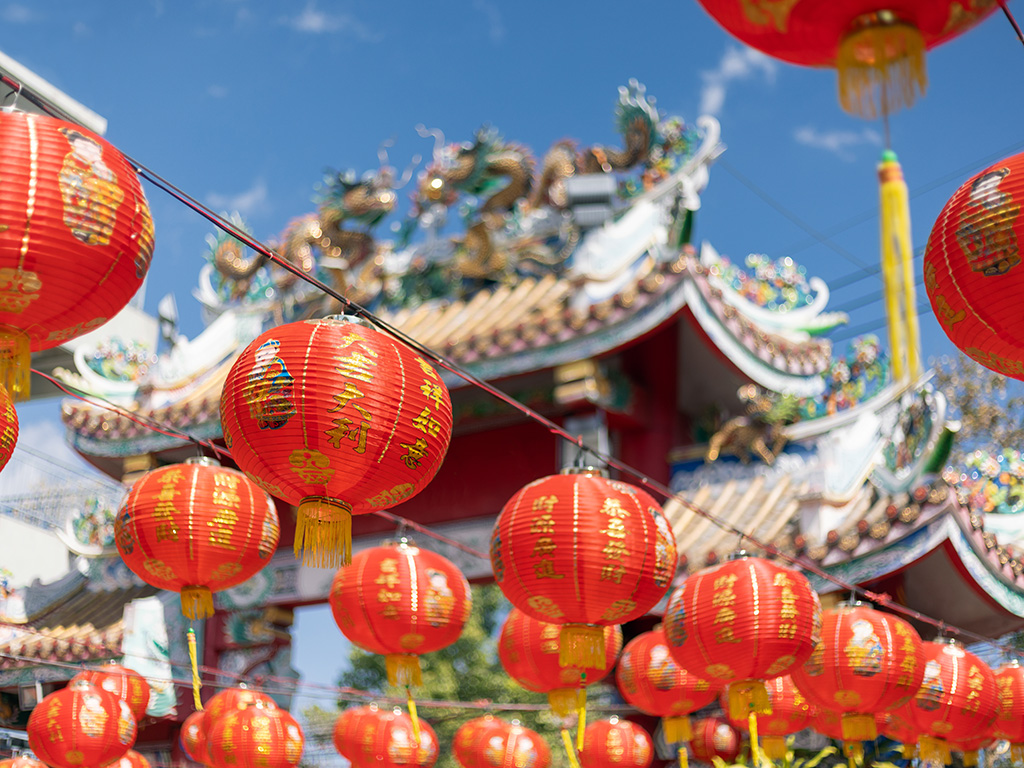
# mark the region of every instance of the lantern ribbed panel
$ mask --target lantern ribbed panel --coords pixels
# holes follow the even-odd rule
[[[491,541],[491,561],[497,583],[513,605],[538,620],[561,624],[611,625],[624,623],[647,613],[665,593],[674,574],[677,560],[675,541],[658,505],[648,494],[631,485],[588,473],[572,473],[544,477],[525,486],[505,505],[495,525]]]
[[[235,709],[215,718],[206,744],[212,768],[293,768],[298,765],[303,753],[304,739],[301,729],[297,722],[287,711],[277,708],[269,709],[258,704],[244,709]]]
[[[814,711],[808,700],[794,684],[792,677],[787,675],[771,679],[764,683],[772,709],[770,714],[757,715],[757,728],[759,735],[780,737],[790,735],[810,726]],[[746,732],[748,728],[748,721],[747,717],[733,718],[728,715],[727,689],[721,693],[721,705],[730,724],[738,730]]]
[[[1020,243],[1024,221],[1019,214],[1024,192],[1024,154],[1018,154],[988,168],[962,185],[944,206],[934,225],[925,250],[923,265],[926,290],[939,323],[954,345],[978,363],[1007,376],[1024,380],[1024,326],[1019,309],[1019,298],[1024,288],[1024,268],[1021,264]]]
[[[997,689],[997,715],[994,725],[994,733],[998,738],[1008,740],[1015,746],[1024,747],[1024,668],[1017,661],[1002,666],[994,672]]]
[[[54,347],[96,328],[117,314],[140,288],[149,266],[154,246],[153,227],[149,207],[135,171],[113,146],[85,128],[48,117],[0,111],[0,325],[25,331],[33,351]]]
[[[150,696],[150,686],[144,677],[134,670],[115,663],[111,663],[98,668],[84,670],[76,674],[71,680],[85,680],[113,694],[127,704],[137,722],[145,718]]]
[[[347,556],[313,546],[318,523],[342,523],[349,514],[361,514],[392,507],[414,496],[432,480],[443,460],[451,437],[452,413],[448,391],[434,368],[404,345],[378,331],[353,322],[330,318],[286,324],[265,332],[246,348],[231,367],[222,392],[221,419],[226,441],[239,468],[271,494],[299,507],[297,544],[302,544],[301,530],[309,523],[306,551],[320,553],[309,563],[322,566],[345,564]]]
[[[182,593],[183,610],[191,619],[212,615],[212,599],[209,594],[241,583],[262,569],[276,550],[280,531],[276,509],[271,499],[238,471],[220,466],[210,460],[192,460],[183,464],[171,465],[147,472],[132,487],[115,521],[115,539],[118,550],[127,566],[145,582],[159,588]],[[200,593],[196,604],[190,603],[186,596],[192,592]]]
[[[418,745],[415,741],[413,723],[406,713],[366,706],[347,710],[336,722],[334,730],[334,744],[339,753],[358,768],[365,766],[376,766],[380,768],[431,768],[437,761],[439,754],[439,743],[435,732],[427,721],[419,719],[420,738]]]
[[[112,694],[83,680],[70,682],[65,688],[48,695],[32,710],[27,726],[29,746],[40,759],[53,768],[80,768],[84,766],[105,766],[123,756],[135,741],[137,729],[136,723],[127,705]]]
[[[48,768],[45,764],[40,761],[24,756],[17,757],[0,760],[0,768]]]
[[[545,740],[533,730],[492,717],[483,717],[469,721],[457,731],[453,740],[453,754],[464,768],[549,768],[551,761],[551,752]]]
[[[203,727],[206,716],[206,710],[201,710],[191,713],[182,725],[180,733],[181,745],[184,752],[192,761],[205,765],[210,765],[210,760],[206,746],[206,732]]]
[[[910,710],[910,702],[894,710],[883,713],[879,719],[879,733],[906,746],[912,747],[916,745],[920,735],[920,731],[913,719]]]
[[[970,739],[988,729],[995,720],[998,702],[995,675],[988,665],[955,642],[924,642],[925,672],[921,686],[915,697],[906,706],[922,736],[928,736],[951,744]],[[922,759],[927,759],[923,752]]]
[[[718,757],[728,764],[733,764],[739,754],[741,746],[741,738],[739,732],[723,719],[711,717],[696,720],[693,724],[693,737],[690,743],[690,748],[693,758],[707,764],[713,764],[713,758]]]
[[[654,756],[652,739],[645,729],[631,721],[617,718],[594,721],[586,727],[583,747],[579,754],[581,768],[646,768],[651,765]]]
[[[791,671],[796,685],[815,706],[840,713],[870,714],[896,708],[910,700],[919,688],[924,672],[923,642],[911,625],[899,617],[877,611],[866,605],[845,605],[822,613],[821,639],[808,661]]]
[[[133,749],[129,749],[120,759],[103,768],[151,768],[151,763],[146,757]]]
[[[512,726],[508,722],[490,715],[486,715],[468,721],[457,729],[452,740],[452,752],[458,763],[465,768],[487,768],[484,755],[484,747],[493,735],[502,738]]]
[[[398,543],[369,548],[355,554],[350,565],[340,569],[333,579],[329,601],[335,621],[347,639],[371,653],[394,655],[413,655],[433,652],[449,646],[459,638],[471,610],[472,600],[468,583],[458,567],[440,554],[406,543]]]
[[[664,627],[671,651],[677,662],[691,673],[705,677],[714,683],[769,679],[785,674],[808,659],[819,638],[821,608],[816,594],[801,573],[761,558],[739,557],[692,574],[673,595],[666,610]]]
[[[258,691],[246,688],[227,688],[220,691],[210,698],[205,706],[206,716],[199,722],[203,738],[208,742],[213,726],[218,719],[227,714],[259,706],[267,710],[278,708],[276,702],[268,695]]]
[[[638,635],[627,644],[616,668],[616,680],[619,691],[626,702],[647,714],[662,717],[674,717],[686,715],[707,706],[715,700],[718,691],[709,682],[681,668],[671,656],[665,634],[661,628]]]

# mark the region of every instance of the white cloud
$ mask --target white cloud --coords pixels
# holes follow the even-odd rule
[[[5,22],[15,24],[22,24],[29,23],[36,20],[36,14],[27,6],[16,3],[8,3],[0,12],[0,19]]]
[[[214,84],[207,87],[207,95],[212,98],[219,99],[225,98],[228,94],[228,90],[225,86]]]
[[[212,192],[207,194],[206,203],[209,207],[217,211],[236,212],[245,217],[267,210],[269,197],[266,183],[264,179],[258,178],[250,188],[234,195],[228,195]]]
[[[502,17],[498,6],[490,0],[474,0],[473,5],[474,9],[484,15],[488,24],[488,33],[491,41],[495,43],[500,42],[504,37],[505,31]]]
[[[831,152],[841,159],[849,161],[854,159],[854,154],[849,150],[853,147],[864,144],[877,146],[882,144],[882,137],[878,132],[870,128],[864,128],[859,131],[846,131],[842,130],[822,131],[812,126],[804,126],[797,129],[794,134],[794,138],[799,144]]]
[[[331,14],[317,9],[315,2],[310,1],[298,15],[281,19],[281,23],[300,32],[312,34],[337,33],[347,33],[361,40],[369,42],[376,42],[381,38],[355,17],[346,13]]]
[[[760,72],[768,83],[774,82],[776,71],[776,63],[768,56],[749,47],[739,48],[730,46],[725,52],[716,69],[701,71],[701,77],[703,84],[700,103],[699,114],[717,115],[723,107],[729,85],[734,82],[749,79]]]
[[[73,25],[73,34],[77,37],[82,37],[91,35],[91,28],[83,21],[76,21]]]

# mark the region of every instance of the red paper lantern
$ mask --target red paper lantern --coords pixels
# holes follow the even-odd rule
[[[1007,376],[1024,380],[1024,329],[1018,309],[1020,292],[1024,287],[1024,268],[1021,264],[1020,247],[1024,222],[1020,215],[1020,203],[1024,195],[1024,157],[1022,153],[995,164],[976,175],[959,188],[942,209],[929,237],[924,256],[925,286],[936,317],[953,344],[978,363]]]
[[[691,575],[670,599],[665,616],[665,629],[671,652],[679,664],[692,673],[729,686],[730,717],[737,720],[755,712],[770,713],[763,680],[786,674],[808,659],[819,639],[821,611],[818,597],[803,574],[767,560],[739,554],[733,558]]]
[[[52,348],[99,327],[120,311],[141,287],[154,249],[153,227],[149,207],[134,169],[113,146],[85,128],[49,117],[0,110],[0,369],[0,378],[15,398],[28,397],[29,352]]]
[[[333,579],[329,601],[334,618],[345,637],[368,652],[385,655],[389,682],[393,685],[421,685],[419,654],[434,652],[451,645],[459,638],[471,610],[472,600],[468,583],[459,569],[444,556],[403,542],[365,549],[355,555],[350,566],[340,569]]]
[[[780,760],[785,757],[787,750],[786,737],[807,728],[814,714],[812,706],[794,684],[793,679],[787,675],[772,679],[764,683],[771,706],[771,713],[758,718],[757,727],[764,753],[771,759]],[[731,726],[746,732],[750,722],[747,717],[736,718],[728,717]],[[728,694],[726,689],[721,696],[723,709],[728,713]]]
[[[200,720],[200,726],[203,739],[208,742],[215,722],[224,716],[233,712],[238,712],[257,707],[267,710],[277,709],[277,705],[273,698],[262,692],[243,687],[223,689],[209,699],[205,707],[205,717]]]
[[[548,694],[549,704],[555,714],[564,717],[585,705],[586,687],[603,679],[613,667],[622,647],[622,632],[618,626],[604,627],[605,664],[601,667],[562,667],[559,662],[559,643],[560,625],[540,621],[513,607],[504,623],[498,643],[499,659],[506,673],[526,690]]]
[[[646,768],[651,765],[654,756],[652,739],[645,729],[630,720],[621,720],[614,716],[609,719],[596,721],[586,727],[583,747],[579,755],[581,768]]]
[[[925,671],[921,686],[914,698],[906,706],[921,735],[919,742],[921,760],[925,761],[948,760],[950,745],[970,739],[987,730],[995,720],[997,712],[997,692],[995,676],[987,664],[952,640],[924,643]]]
[[[200,764],[210,766],[210,760],[206,746],[206,733],[203,728],[207,713],[204,709],[194,712],[187,717],[181,728],[180,735],[182,748],[189,759]]]
[[[151,763],[146,757],[133,749],[129,749],[119,760],[115,761],[104,768],[151,768]]]
[[[19,430],[18,416],[12,399],[6,388],[0,383],[0,471],[6,466],[13,454],[17,441]]]
[[[52,768],[79,768],[83,766],[105,766],[123,756],[135,741],[137,726],[127,704],[112,694],[84,680],[69,682],[67,687],[46,696],[32,711],[27,726],[29,745],[33,752]]]
[[[492,736],[499,735],[503,738],[511,727],[510,723],[490,715],[485,715],[466,722],[456,730],[452,742],[452,752],[459,764],[465,768],[487,768],[484,753],[484,746]]]
[[[604,626],[624,623],[647,613],[665,593],[675,572],[677,557],[674,537],[657,503],[645,492],[627,483],[609,480],[594,469],[574,469],[534,481],[520,490],[503,508],[492,531],[490,554],[496,581],[510,602],[533,618],[563,625],[560,643],[561,664],[568,666],[599,667],[604,663]]]
[[[627,644],[616,668],[616,680],[619,691],[626,702],[648,715],[661,717],[666,742],[673,743],[692,740],[692,732],[689,714],[706,706],[715,700],[716,690],[707,680],[697,677],[676,664],[670,653],[664,630],[658,626],[655,630],[638,635]]]
[[[134,670],[115,663],[110,663],[98,668],[86,669],[76,674],[71,680],[85,680],[113,694],[127,704],[137,723],[145,717],[150,697],[150,686],[144,677]]]
[[[415,728],[411,718],[400,710],[379,710],[375,707],[369,706],[351,710],[353,714],[344,720],[340,717],[335,726],[334,740],[337,750],[355,766],[376,766],[380,768],[431,768],[437,761],[439,754],[439,742],[433,729],[424,719],[418,719],[419,739],[415,737]]]
[[[342,317],[290,323],[268,331],[252,342],[232,365],[222,392],[221,417],[225,439],[239,468],[269,493],[298,507],[294,552],[307,564],[330,568],[350,561],[351,515],[389,508],[414,496],[432,480],[447,452],[452,426],[451,404],[447,390],[434,368],[404,345],[380,332]]]
[[[301,729],[296,720],[285,710],[265,707],[261,701],[244,709],[234,709],[214,719],[209,734],[207,745],[208,754],[213,768],[293,768],[298,765],[303,753],[304,739]]]
[[[343,710],[336,720],[332,730],[332,740],[335,748],[342,757],[352,762],[356,744],[353,724],[358,720],[370,709],[370,705],[357,707],[350,707]],[[373,711],[377,712],[377,707],[373,704]]]
[[[847,112],[870,118],[912,104],[926,87],[924,52],[967,30],[994,10],[996,3],[965,3],[960,0],[887,0],[882,4],[868,0],[699,0],[705,9],[731,34],[747,44],[773,57],[795,64],[817,67],[837,67],[839,75],[840,102]]]
[[[719,718],[700,718],[693,723],[693,738],[690,743],[690,749],[694,759],[711,765],[716,757],[728,764],[733,764],[738,757],[741,747],[741,740],[740,733],[727,722]]]
[[[874,714],[899,707],[911,699],[919,688],[924,672],[923,642],[911,625],[899,617],[877,611],[864,604],[851,603],[823,612],[821,640],[806,663],[792,670],[794,683],[820,709],[842,714],[844,741],[874,740],[877,736]]]
[[[1024,762],[1024,669],[1016,659],[994,671],[997,689],[997,716],[992,730],[997,738],[1009,741],[1011,746],[1011,756],[1015,762]]]
[[[264,567],[276,549],[280,531],[276,509],[271,499],[238,471],[221,466],[211,459],[202,458],[149,471],[134,483],[115,521],[115,539],[118,550],[127,566],[145,582],[159,588],[181,593],[182,610],[189,619],[204,618],[213,615],[212,593],[242,583]]]
[[[464,768],[549,768],[551,760],[550,750],[544,739],[534,731],[516,724],[511,724],[496,718],[479,718],[464,725],[456,732],[453,752]]]
[[[48,768],[45,764],[37,760],[24,756],[17,757],[0,760],[0,768]]]

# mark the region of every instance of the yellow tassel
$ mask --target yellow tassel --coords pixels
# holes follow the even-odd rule
[[[0,325],[0,384],[6,388],[14,402],[29,400],[30,394],[31,353],[28,335],[22,331],[12,327]]]
[[[1012,743],[1010,751],[1012,762],[1019,764],[1024,764],[1024,743]]]
[[[414,739],[414,744],[420,745],[421,731],[416,704],[411,693],[411,689],[407,688],[407,705],[412,726]]]
[[[584,744],[586,723],[587,719],[586,700],[586,693],[585,689],[581,689],[581,695],[578,700],[578,706],[577,711],[578,715],[577,722],[577,749],[582,751]]]
[[[576,751],[573,747],[571,735],[568,730],[563,728],[561,731],[561,736],[568,760],[571,768],[581,768],[577,757]]]
[[[548,692],[548,699],[549,705],[553,713],[561,718],[566,718],[579,710],[579,700],[580,696],[586,697],[585,690],[574,688],[559,688]]]
[[[754,768],[758,768],[761,763],[761,759],[758,734],[757,725],[757,714],[751,710],[747,717],[750,742],[751,756],[751,764]]]
[[[875,718],[871,715],[847,713],[842,715],[841,723],[843,740],[851,742],[874,741],[877,737],[877,728]]]
[[[767,758],[773,761],[780,761],[785,758],[787,751],[787,746],[785,738],[780,736],[764,736],[761,742],[761,747],[764,754]]]
[[[670,744],[691,741],[693,737],[691,723],[689,716],[675,716],[662,718],[663,730],[665,741]]]
[[[862,742],[858,741],[844,741],[843,746],[844,753],[847,757],[850,768],[855,768],[863,763],[864,751]]]
[[[385,657],[387,678],[390,685],[400,687],[418,686],[422,685],[422,674],[420,660],[417,655],[409,654],[387,654]]]
[[[351,561],[351,505],[338,500],[319,497],[306,497],[300,504],[297,511],[294,550],[295,557],[308,567],[333,568],[348,565]]]
[[[929,736],[921,736],[919,742],[919,757],[922,762],[944,765],[951,764],[951,753],[949,745],[945,740],[936,738]]]
[[[879,12],[862,16],[855,24],[856,28],[845,36],[840,43],[836,61],[840,102],[843,109],[851,114],[872,120],[882,114],[888,115],[913,104],[927,89],[924,40],[919,30],[912,26],[898,21],[890,14]]]
[[[965,768],[975,768],[979,763],[979,755],[977,750],[969,750],[962,753],[962,761]]]
[[[182,588],[180,592],[182,612],[188,618],[193,620],[209,618],[214,614],[213,596],[210,588],[203,586],[187,586]]]
[[[688,768],[688,754],[685,746],[680,746],[678,749],[678,756],[679,768]]]
[[[192,686],[194,698],[194,706],[196,711],[203,711],[203,706],[200,695],[201,687],[201,680],[199,675],[196,636],[193,629],[189,628],[187,632],[187,641],[192,673]]]
[[[901,753],[904,759],[909,760],[915,759],[918,750],[916,744],[901,744]]]
[[[586,624],[564,624],[560,630],[559,643],[559,662],[561,667],[572,667],[598,669],[602,670],[606,668],[604,627]]]
[[[772,714],[771,702],[764,682],[757,680],[743,680],[728,684],[729,717],[734,720],[741,720],[751,713],[762,714]]]

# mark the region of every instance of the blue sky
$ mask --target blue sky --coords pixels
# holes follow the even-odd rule
[[[312,210],[313,188],[327,168],[363,171],[376,167],[378,144],[393,137],[392,164],[402,168],[414,153],[429,154],[430,142],[415,135],[415,124],[441,129],[449,141],[468,140],[482,123],[496,127],[504,137],[530,146],[539,158],[558,138],[573,137],[585,144],[616,141],[612,115],[618,87],[633,77],[645,84],[663,111],[692,121],[702,112],[717,115],[728,150],[713,171],[694,233],[737,260],[752,251],[797,258],[811,274],[836,281],[878,262],[876,165],[882,146],[882,125],[845,116],[836,103],[834,73],[778,63],[730,39],[693,0],[636,3],[467,0],[463,2],[298,2],[230,0],[142,0],[86,3],[64,0],[0,1],[0,49],[109,120],[108,140],[214,209],[240,211],[262,241],[279,233],[292,218]],[[892,139],[910,185],[915,246],[923,246],[934,218],[957,186],[982,167],[1024,148],[1024,110],[1012,87],[1024,66],[1024,50],[1000,13],[968,34],[929,53],[930,92],[915,107],[892,118]],[[145,304],[153,313],[162,294],[175,293],[186,336],[202,331],[198,303],[191,297],[210,225],[157,189],[147,188],[158,233]],[[296,657],[308,680],[327,684],[335,678],[339,647],[311,641],[320,628],[341,639],[324,610],[302,615]],[[25,440],[36,446],[61,440],[57,401],[24,407]],[[840,309],[878,296],[879,282],[870,277],[833,293],[832,307]],[[921,319],[926,359],[952,349],[929,313]],[[871,326],[883,317],[877,300],[851,310],[851,327]]]

